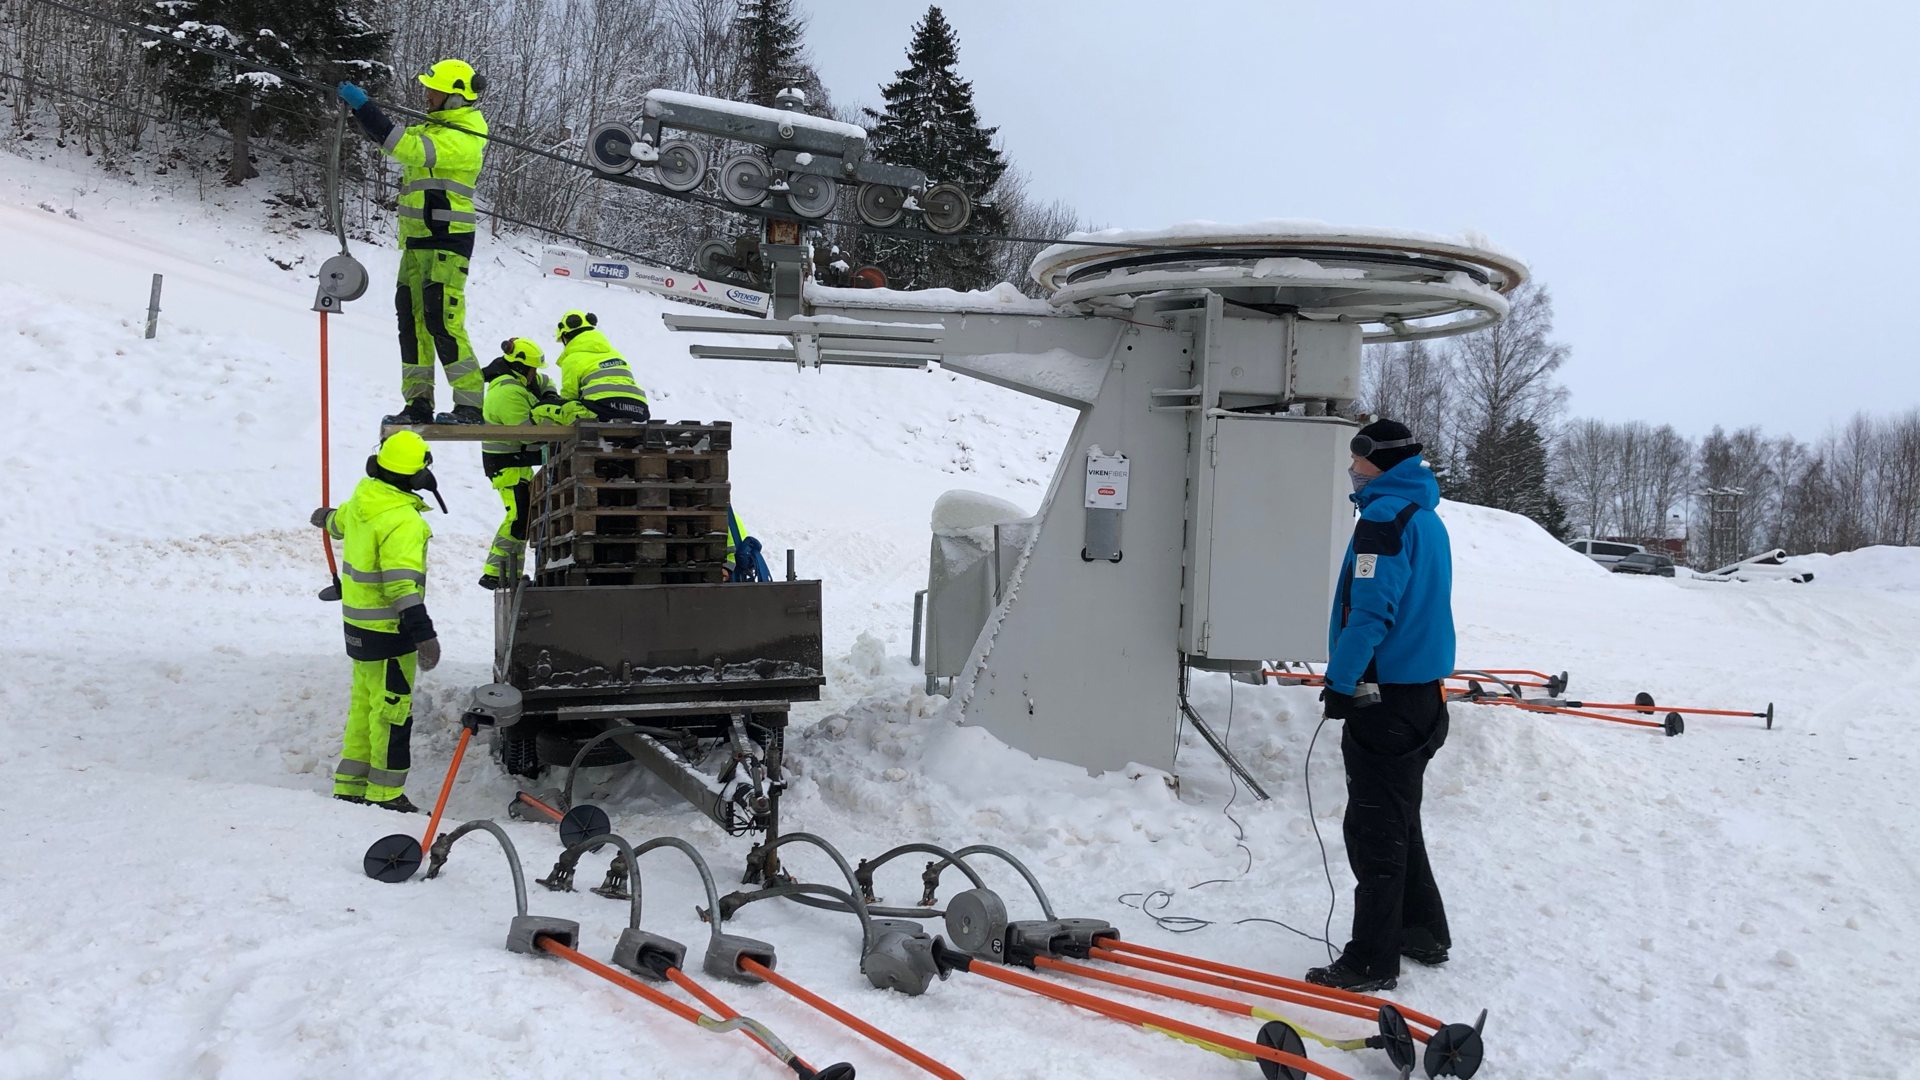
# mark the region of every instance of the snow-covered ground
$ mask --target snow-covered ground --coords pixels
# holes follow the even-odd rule
[[[0,1077],[595,1076],[775,1075],[745,1039],[711,1037],[576,969],[501,950],[511,903],[503,860],[481,840],[462,846],[440,880],[385,887],[361,876],[361,851],[405,820],[326,798],[347,689],[334,610],[313,600],[326,569],[306,512],[317,503],[316,326],[310,276],[332,241],[285,230],[249,190],[206,204],[7,156],[0,159],[0,328],[8,347],[0,543],[7,603],[0,729]],[[1489,1009],[1487,1078],[1911,1076],[1920,1053],[1920,853],[1911,703],[1920,698],[1920,551],[1883,549],[1820,560],[1814,585],[1726,585],[1611,575],[1509,514],[1451,505],[1463,664],[1572,670],[1574,695],[1778,709],[1778,724],[1700,718],[1678,740],[1620,726],[1463,707],[1429,775],[1427,831],[1456,931],[1453,964],[1407,971],[1394,997],[1451,1020]],[[535,244],[491,239],[476,262],[468,324],[479,349],[513,333],[543,339],[560,310],[587,306],[626,349],[663,417],[736,422],[735,491],[753,530],[827,583],[828,698],[799,718],[786,820],[866,857],[902,840],[999,843],[1031,861],[1064,913],[1112,918],[1130,939],[1295,974],[1326,952],[1258,916],[1319,933],[1328,897],[1301,777],[1318,716],[1311,691],[1198,679],[1194,698],[1276,797],[1256,805],[1188,732],[1177,793],[1157,776],[1101,775],[1027,757],[944,719],[905,660],[911,593],[923,583],[929,511],[942,491],[964,487],[1034,507],[1070,424],[1064,411],[946,373],[787,369],[689,360],[650,297],[538,276]],[[782,970],[973,1077],[1256,1076],[1254,1066],[960,976],[916,1000],[867,988],[850,918],[762,903],[729,927],[779,945]],[[412,794],[429,799],[452,751],[462,693],[488,676],[490,606],[474,579],[499,512],[471,446],[436,451],[451,517],[435,519],[432,603],[448,660],[422,682]],[[334,498],[345,497],[395,396],[391,250],[356,244],[377,284],[333,326]],[[816,1062],[854,1060],[866,1078],[919,1074],[768,987],[721,991]],[[628,838],[678,833],[708,853],[727,888],[747,847],[672,800],[625,780],[601,794]],[[1338,887],[1335,940],[1348,916],[1336,732],[1325,732],[1312,758],[1313,803]],[[648,927],[699,945],[694,877],[667,858],[644,862]],[[589,954],[610,951],[626,907],[534,888],[533,911],[581,920]],[[512,788],[479,753],[452,791],[450,817],[501,816]],[[1211,927],[1175,938],[1119,899],[1159,889]],[[550,830],[507,825],[535,876],[558,851]],[[150,274],[167,275],[159,338],[140,338]],[[1314,1055],[1357,1078],[1393,1076],[1383,1056]],[[917,896],[917,863],[881,877],[889,901]],[[1251,1037],[1251,1024],[1175,1005],[1166,1012]],[[1364,1034],[1355,1022],[1300,1013],[1330,1035]],[[824,879],[825,861],[796,849],[791,865]],[[1024,916],[1018,882],[987,871]]]

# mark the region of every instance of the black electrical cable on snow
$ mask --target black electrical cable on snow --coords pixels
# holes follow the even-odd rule
[[[1121,893],[1116,898],[1117,902],[1140,911],[1160,929],[1175,934],[1189,933],[1219,925],[1236,926],[1254,924],[1273,925],[1311,941],[1323,944],[1331,951],[1333,947],[1329,940],[1333,898],[1331,878],[1324,842],[1320,847],[1323,868],[1329,877],[1330,901],[1326,928],[1319,937],[1276,918],[1250,917],[1227,921],[1213,920],[1192,916],[1163,914],[1177,894],[1167,889]],[[1250,874],[1254,860],[1253,850],[1246,844],[1246,834],[1242,824],[1229,812],[1240,789],[1234,769],[1228,769],[1232,793],[1222,812],[1236,829],[1236,846],[1247,855],[1247,865],[1237,877],[1208,879],[1188,885],[1182,891],[1191,891],[1215,884],[1229,884],[1244,879]],[[1187,694],[1188,669],[1184,661],[1180,671],[1179,694],[1182,722],[1191,715],[1199,722]],[[1229,681],[1229,710],[1222,742],[1230,750],[1231,731],[1235,717],[1236,689]],[[1311,815],[1311,795],[1309,790],[1309,811]]]

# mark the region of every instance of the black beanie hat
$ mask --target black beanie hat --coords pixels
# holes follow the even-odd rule
[[[1383,472],[1406,460],[1418,456],[1424,448],[1419,442],[1400,447],[1377,449],[1364,457]],[[1392,420],[1380,419],[1362,428],[1359,434],[1379,443],[1412,439],[1412,433],[1405,425]]]

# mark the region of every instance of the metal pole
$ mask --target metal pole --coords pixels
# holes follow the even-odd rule
[[[1002,588],[1001,565],[1001,527],[998,523],[993,526],[992,574],[993,572],[992,595],[996,607],[1000,602]]]
[[[156,336],[158,316],[160,312],[160,301],[162,289],[162,273],[153,273],[152,278],[150,300],[144,337],[150,340]]]
[[[913,624],[910,651],[910,663],[914,666],[920,666],[922,658],[921,645],[924,612],[927,590],[923,589],[914,593]]]
[[[789,582],[795,581],[797,577],[795,565],[795,549],[790,548],[786,550],[786,580]]]

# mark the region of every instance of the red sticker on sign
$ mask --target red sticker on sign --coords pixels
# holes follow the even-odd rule
[[[555,276],[570,276],[570,270],[565,267],[557,267],[552,271]]]
[[[1112,496],[1116,494],[1116,489],[1111,487],[1101,487],[1097,489],[1097,493],[1102,496]]]

